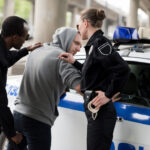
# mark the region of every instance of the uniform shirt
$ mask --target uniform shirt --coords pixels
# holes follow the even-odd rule
[[[84,93],[85,90],[94,90],[92,91],[100,90],[104,91],[106,96],[110,98],[116,93],[121,90],[125,84],[128,78],[130,70],[127,63],[121,58],[121,57],[113,48],[110,41],[105,37],[104,38],[103,33],[101,30],[97,30],[92,36],[85,47],[86,55],[86,59],[84,63],[83,67],[77,62],[76,61],[74,65],[79,69],[82,68],[81,90]]]
[[[12,137],[16,135],[16,133],[14,129],[14,123],[12,114],[8,106],[7,107],[8,103],[7,93],[5,88],[7,79],[7,73],[8,67],[12,66],[13,64],[19,60],[19,59],[28,54],[28,52],[26,48],[23,49],[19,51],[9,51],[6,47],[5,43],[1,36],[0,37],[0,124],[2,127],[4,132],[8,138]]]

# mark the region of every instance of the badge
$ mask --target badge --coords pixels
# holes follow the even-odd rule
[[[105,43],[99,47],[98,48],[99,52],[103,55],[110,55],[112,51],[112,49],[111,45],[107,42]]]

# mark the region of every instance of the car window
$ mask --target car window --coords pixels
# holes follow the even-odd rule
[[[135,62],[128,62],[128,64],[130,68],[131,72],[129,76],[129,78],[126,84],[122,90],[121,93],[121,97],[122,97],[120,101],[118,102],[123,102],[132,104],[141,106],[150,107],[150,64],[141,63]],[[80,63],[84,63],[84,58],[79,58],[77,59]]]
[[[120,102],[124,102],[138,105],[143,106],[150,107],[150,74],[150,65],[146,64],[131,62],[128,63],[131,70],[128,81],[123,89],[121,93],[121,96],[122,98]]]

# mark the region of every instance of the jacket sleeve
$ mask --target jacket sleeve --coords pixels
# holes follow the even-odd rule
[[[129,76],[130,70],[128,66],[127,62],[125,62],[122,58],[118,53],[119,52],[114,51],[114,50],[109,40],[103,39],[104,41],[99,43],[96,48],[95,54],[94,58],[95,57],[94,61],[97,61],[100,71],[101,76],[102,74],[102,79],[100,83],[101,85],[102,83],[102,87],[105,87],[105,95],[109,98],[110,98],[116,93],[120,91],[124,86],[127,81]]]
[[[82,64],[78,61],[76,59],[73,65],[74,66],[79,70],[81,71],[83,66],[83,64]]]
[[[129,76],[130,70],[127,63],[123,60],[117,52],[116,52],[112,54],[112,59],[115,60],[115,64],[117,64],[113,66],[108,69],[108,72],[113,72],[113,77],[110,81],[110,85],[108,87],[107,91],[105,93],[106,96],[110,98],[116,93],[116,92],[121,91],[121,90],[124,86],[127,81]]]
[[[25,48],[22,49],[18,51],[14,50],[13,51],[9,51],[8,58],[8,65],[9,67],[13,65],[15,63],[20,59],[28,54],[28,50]]]
[[[2,127],[4,132],[8,138],[15,136],[16,134],[14,127],[14,122],[12,114],[8,106],[7,107],[8,103],[7,95],[6,91],[5,86],[2,80],[1,79],[3,78],[0,78],[0,124]],[[0,69],[0,77],[2,76],[1,71]]]
[[[64,84],[65,85],[70,88],[74,89],[79,83],[80,85],[81,76],[81,72],[74,67],[73,65],[66,62],[62,60],[60,60],[59,67],[59,73],[61,77]]]

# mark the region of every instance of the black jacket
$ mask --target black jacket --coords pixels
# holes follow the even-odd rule
[[[101,30],[97,30],[90,39],[85,47],[86,52],[86,56],[87,56],[83,66],[76,61],[75,61],[74,65],[79,69],[83,68],[82,69],[81,90],[83,92],[86,90],[94,90],[92,91],[100,90],[104,91],[106,96],[110,98],[116,93],[122,89],[126,82],[128,78],[130,70],[127,63],[121,58],[121,57],[113,48],[110,41],[105,37],[104,38],[103,33]]]
[[[18,51],[9,51],[6,47],[5,43],[1,36],[0,37],[0,124],[2,127],[4,132],[8,138],[15,136],[16,134],[14,127],[14,122],[12,114],[8,106],[8,100],[6,90],[5,88],[7,79],[7,73],[8,67],[12,66],[13,64],[19,60],[19,59],[28,54],[28,52],[26,48],[23,49]]]

